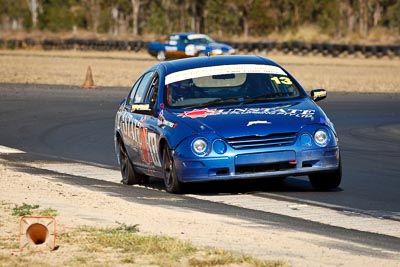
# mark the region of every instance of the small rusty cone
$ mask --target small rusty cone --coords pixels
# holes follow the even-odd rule
[[[92,89],[96,88],[95,84],[94,83],[92,75],[92,71],[90,65],[89,65],[87,69],[86,78],[84,82],[80,87],[86,89]]]
[[[53,251],[56,247],[56,224],[54,216],[31,216],[27,215],[20,218],[20,250],[41,251]]]

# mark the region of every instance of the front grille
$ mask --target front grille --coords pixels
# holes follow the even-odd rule
[[[226,139],[230,146],[231,146],[235,149],[245,149],[260,148],[275,147],[288,146],[294,144],[296,137],[297,133],[290,132],[292,133],[286,133],[272,134],[265,136],[249,136],[229,138]]]

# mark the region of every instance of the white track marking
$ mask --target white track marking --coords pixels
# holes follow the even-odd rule
[[[27,153],[25,152],[24,151],[9,147],[0,145],[0,154],[16,154]]]
[[[318,205],[306,204],[299,204],[296,199],[290,200],[277,200],[265,197],[261,197],[249,194],[240,194],[230,195],[226,194],[209,196],[188,194],[187,196],[192,198],[230,205],[247,209],[260,211],[292,217],[343,228],[386,235],[400,238],[400,222],[398,221],[371,216],[354,212],[344,211],[323,207],[324,203],[315,203]],[[36,168],[53,171],[59,173],[112,182],[115,183],[120,183],[121,175],[119,171],[83,163],[75,163],[53,162],[45,162],[25,163],[28,165]],[[25,153],[24,151],[4,146],[0,146],[0,154],[6,154]]]
[[[400,222],[397,221],[374,217],[353,212],[344,211],[340,211],[322,207],[281,200],[276,200],[268,198],[254,196],[249,194],[242,194],[240,195],[215,195],[211,196],[195,195],[187,195],[193,198],[235,206],[255,210],[288,216],[339,227],[344,228],[392,236],[400,238]]]

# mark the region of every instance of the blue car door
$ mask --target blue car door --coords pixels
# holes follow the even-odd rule
[[[158,146],[161,134],[161,129],[159,126],[159,112],[160,112],[158,103],[159,81],[159,77],[157,73],[155,73],[151,82],[148,88],[144,101],[144,106],[148,106],[148,110],[144,109],[142,112],[144,115],[143,127],[145,128],[145,137],[146,147],[145,151],[147,157],[145,162],[152,170],[161,172],[161,164],[159,146]],[[139,113],[142,111],[138,111]]]
[[[129,156],[131,160],[134,165],[142,165],[143,160],[142,159],[143,155],[142,150],[142,141],[143,135],[142,131],[143,127],[143,115],[135,113],[135,111],[139,106],[147,91],[149,85],[154,75],[154,72],[147,72],[140,77],[134,85],[126,101],[125,106],[120,117],[120,121],[122,132],[124,142]]]
[[[158,147],[160,135],[158,124],[158,112],[157,97],[158,93],[159,77],[156,72],[152,72],[152,73],[144,77],[135,94],[131,108],[130,116],[132,117],[133,125],[129,126],[133,129],[133,134],[134,140],[131,153],[132,157],[132,162],[136,167],[141,168],[149,175],[154,175],[162,171]]]

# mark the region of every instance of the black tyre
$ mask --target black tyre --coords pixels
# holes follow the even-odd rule
[[[126,152],[125,148],[121,143],[119,149],[120,163],[120,167],[122,179],[121,182],[126,185],[130,185],[137,184],[147,183],[149,179],[149,177],[143,174],[138,173],[135,171],[130,159],[129,158]]]
[[[169,149],[166,145],[163,150],[163,165],[164,181],[165,187],[167,192],[171,193],[178,194],[183,192],[183,188],[182,183],[178,181],[177,177],[173,158]]]
[[[342,170],[341,163],[339,163],[339,168],[336,170],[332,172],[323,173],[311,175],[309,175],[309,180],[311,184],[315,189],[325,191],[337,188],[340,185],[342,176]]]

